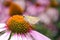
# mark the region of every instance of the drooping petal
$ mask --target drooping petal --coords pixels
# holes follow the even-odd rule
[[[0,23],[0,28],[4,28],[6,25],[5,23]]]
[[[11,32],[8,32],[4,33],[4,34],[0,36],[0,40],[8,40],[9,37]]]
[[[51,40],[51,39],[38,32],[33,30],[30,32],[30,33],[35,40]]]
[[[1,28],[0,31],[1,32],[7,29],[5,28]]]
[[[27,33],[26,36],[27,40],[33,40],[33,39],[29,33]]]
[[[17,34],[15,34],[13,35],[12,36],[10,40],[17,40]]]
[[[18,38],[17,36],[18,40],[22,40],[22,38],[20,34],[18,34]]]
[[[24,35],[20,35],[22,36],[22,40],[27,40],[26,36]]]
[[[40,22],[40,18],[31,16],[25,16],[25,19],[31,24],[36,24],[39,20]]]
[[[5,28],[6,24],[4,23],[0,23],[0,32],[5,31],[3,30],[7,30],[7,28]]]

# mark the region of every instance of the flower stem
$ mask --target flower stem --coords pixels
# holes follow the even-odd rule
[[[8,39],[9,40],[10,40],[12,35],[12,31]]]

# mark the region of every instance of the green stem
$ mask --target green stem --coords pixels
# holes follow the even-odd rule
[[[12,35],[12,31],[8,39],[9,40],[10,40]]]

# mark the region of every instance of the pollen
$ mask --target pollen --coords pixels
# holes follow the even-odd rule
[[[20,6],[14,3],[11,3],[9,12],[10,16],[17,15],[22,15],[22,14],[24,11],[24,9]]]
[[[23,16],[17,15],[16,15],[12,16],[12,17],[8,19],[6,24],[7,24],[9,30],[10,30],[14,33],[22,33],[20,34],[25,33],[26,33],[30,31],[32,28],[30,24],[26,21],[25,21]]]

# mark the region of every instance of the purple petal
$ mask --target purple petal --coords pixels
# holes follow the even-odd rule
[[[21,35],[22,39],[23,40],[27,40],[26,36],[25,35]]]
[[[4,33],[4,34],[0,36],[0,40],[8,40],[9,37],[11,32],[8,32]]]
[[[45,11],[45,7],[43,6],[36,7],[35,5],[31,5],[27,7],[27,11],[23,14],[25,15],[34,16],[38,16],[36,17],[40,16],[41,13]]]
[[[37,8],[37,12],[40,14],[45,11],[46,8],[44,6],[40,6],[38,7]]]
[[[4,28],[1,28],[0,31],[1,32],[8,29]]]
[[[4,28],[6,25],[5,23],[0,23],[0,28]]]
[[[38,32],[33,30],[30,32],[30,33],[35,40],[51,40],[51,39]]]
[[[59,14],[57,9],[51,8],[49,8],[46,13],[53,21],[57,21],[58,19]]]
[[[12,36],[10,40],[19,40],[17,38],[17,34],[16,34],[12,35]]]
[[[9,9],[7,8],[3,8],[1,12],[0,13],[0,23],[2,23],[6,22],[9,17],[10,17],[9,14]]]
[[[49,18],[45,13],[41,13],[43,14],[40,14],[39,18],[41,19],[39,20],[45,24],[50,24],[51,22],[50,16]]]
[[[5,31],[3,30],[7,30],[6,26],[5,28],[6,24],[4,23],[0,23],[0,32]]]
[[[32,16],[36,16],[37,14],[37,13],[36,9],[34,5],[32,5],[27,8],[27,13]]]
[[[0,4],[0,14],[2,10],[2,4]]]
[[[33,39],[29,33],[27,33],[26,36],[27,40],[33,40]]]
[[[50,4],[50,0],[36,0],[37,2],[38,3],[42,5],[49,5]]]
[[[17,40],[22,40],[22,38],[20,34],[18,34],[17,38],[19,39]]]

